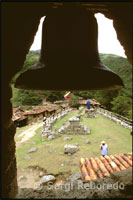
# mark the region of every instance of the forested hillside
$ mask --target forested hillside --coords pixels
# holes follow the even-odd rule
[[[122,79],[124,83],[125,87],[125,88],[118,90],[110,91],[106,90],[100,91],[78,91],[72,92],[73,94],[71,98],[73,98],[73,102],[76,102],[72,104],[74,105],[78,105],[78,96],[84,97],[84,99],[93,98],[94,98],[102,104],[109,110],[115,112],[131,119],[132,115],[132,67],[128,60],[122,57],[110,54],[100,54],[101,59],[103,63],[119,75]],[[64,96],[64,95],[66,91],[59,92],[55,91],[51,92],[52,91],[37,91],[25,90],[14,88],[14,84],[16,79],[19,75],[21,73],[18,73],[12,80],[13,96],[12,100],[13,104],[13,107],[15,107],[23,105],[30,105],[28,106],[37,105],[41,105],[42,101],[42,97],[45,96],[46,100],[54,102],[56,100],[63,100]],[[29,52],[29,53],[25,62],[23,68],[21,72],[23,72],[32,67],[35,66],[36,63],[39,57],[39,52]]]

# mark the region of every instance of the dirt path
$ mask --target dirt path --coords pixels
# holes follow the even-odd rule
[[[18,139],[20,137],[22,137],[21,141],[16,142],[16,146],[18,146],[22,143],[25,142],[35,135],[37,133],[35,132],[39,127],[43,126],[43,122],[39,122],[37,123],[29,126],[31,127],[27,128],[28,129],[24,131],[18,135]]]
[[[39,187],[40,183],[39,185],[40,178],[39,177],[39,172],[38,170],[26,169],[17,169],[18,185],[20,188],[32,188],[37,189],[35,188]],[[22,178],[19,180],[19,179],[21,176]]]
[[[41,171],[42,173],[43,171],[43,176],[48,174],[47,173],[45,170],[46,169],[42,169],[38,167],[36,167],[36,168],[31,166],[25,169],[22,169],[18,168],[17,171],[17,179],[19,188],[33,188],[35,189],[39,187],[40,185],[40,181],[42,177],[39,176]],[[58,184],[64,184],[66,181],[67,177],[69,177],[71,175],[70,172],[68,172],[62,175],[56,174],[56,180],[54,184],[54,185],[56,184],[60,185]]]

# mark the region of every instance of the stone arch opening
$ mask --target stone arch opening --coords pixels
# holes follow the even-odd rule
[[[44,16],[40,18],[40,21],[37,32],[36,33],[36,37],[35,35],[34,40],[30,48],[30,50],[34,50],[32,51],[36,50],[40,50],[41,49],[41,45],[42,33],[42,24],[45,19],[46,16]]]
[[[105,53],[112,54],[113,51],[113,54],[118,55],[124,57],[126,57],[124,51],[124,50],[119,41],[117,38],[117,34],[113,26],[113,20],[109,19],[102,14],[100,13],[96,13],[95,16],[97,20],[98,26],[98,42],[99,52],[101,53]]]

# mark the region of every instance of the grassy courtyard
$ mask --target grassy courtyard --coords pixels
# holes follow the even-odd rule
[[[17,168],[26,168],[29,166],[39,166],[47,170],[48,173],[52,173],[54,174],[60,171],[65,170],[70,170],[73,172],[79,171],[79,167],[78,162],[81,157],[100,157],[100,151],[99,146],[101,141],[103,140],[107,142],[109,151],[109,155],[117,154],[122,153],[127,153],[132,151],[132,141],[130,133],[130,130],[125,128],[106,118],[98,114],[96,118],[87,118],[83,115],[81,123],[89,127],[91,131],[91,135],[84,135],[85,138],[83,138],[83,135],[63,135],[60,137],[53,140],[47,141],[42,141],[41,138],[42,126],[36,130],[36,135],[29,140],[22,144],[16,148],[17,164]],[[64,144],[74,144],[79,143],[79,151],[73,155],[69,155],[63,154],[64,150]],[[62,126],[62,122],[66,119],[67,123],[69,118],[78,114],[80,112],[75,110],[70,112],[64,117],[53,124],[52,128],[53,130],[58,129]],[[30,149],[34,147],[37,147],[37,151],[33,153],[28,153],[29,148]],[[63,141],[63,138],[67,136],[73,137],[71,141]],[[23,156],[29,155],[31,157],[28,161]],[[22,132],[20,127],[16,134],[17,136]],[[90,140],[90,144],[86,144],[86,140]],[[48,151],[53,150],[53,153]],[[25,127],[22,130],[26,130]]]

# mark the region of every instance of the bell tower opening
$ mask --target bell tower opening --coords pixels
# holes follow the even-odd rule
[[[126,58],[126,56],[124,50],[119,41],[117,38],[117,35],[115,30],[113,26],[113,20],[111,19],[106,18],[103,14],[99,13],[98,12],[95,16],[97,20],[98,26],[98,43],[99,51],[100,53],[113,54],[121,56]]]
[[[34,39],[34,40],[31,46],[29,52],[31,50],[32,51],[36,51],[41,49],[41,45],[42,33],[42,26],[44,19],[45,21],[45,16],[43,17],[41,17],[40,22],[38,29],[38,31],[37,31],[35,36]]]
[[[121,46],[121,45],[118,39],[117,40],[117,35],[115,30],[113,26],[113,20],[111,19],[106,18],[102,13],[96,13],[95,16],[97,20],[98,26],[98,41],[99,53],[105,53],[118,55],[126,58],[126,57],[123,46]],[[45,21],[45,16],[40,19],[40,23],[38,29],[38,30],[34,38],[34,40],[30,48],[30,51],[36,51],[41,49],[41,45],[42,31],[42,26],[44,19]]]

